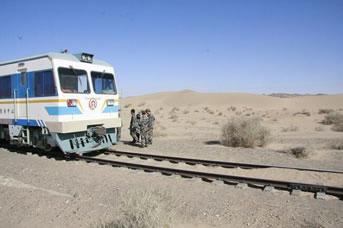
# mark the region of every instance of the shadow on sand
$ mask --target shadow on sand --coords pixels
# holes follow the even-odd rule
[[[120,141],[125,145],[128,145],[136,147],[141,147],[140,143],[132,143],[131,141],[123,140],[124,141]]]
[[[209,145],[221,145],[221,142],[218,140],[211,140],[209,141],[205,141],[204,144]]]

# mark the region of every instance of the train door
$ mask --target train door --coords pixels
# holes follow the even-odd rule
[[[26,71],[22,71],[18,74],[16,74],[15,81],[13,88],[14,100],[15,108],[14,113],[17,124],[18,123],[25,126],[29,125],[30,120],[29,113],[29,91],[30,91],[28,79],[29,79],[28,74]]]
[[[12,86],[13,102],[14,106],[12,111],[14,119],[14,123],[9,126],[9,133],[11,141],[19,144],[23,144],[30,145],[31,142],[30,137],[30,131],[29,127],[31,123],[29,115],[29,84],[28,75],[25,69],[20,71],[21,72],[12,76],[12,82],[11,80]]]

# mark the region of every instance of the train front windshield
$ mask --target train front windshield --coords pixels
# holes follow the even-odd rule
[[[113,94],[113,95],[117,93],[117,91],[113,75],[109,73],[93,72],[91,72],[92,84],[93,84],[94,92],[98,94]]]

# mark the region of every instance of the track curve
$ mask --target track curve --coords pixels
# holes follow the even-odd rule
[[[152,159],[158,161],[168,161],[174,163],[184,163],[189,165],[193,165],[200,164],[206,166],[217,166],[225,168],[233,168],[252,169],[271,168],[290,169],[302,171],[324,172],[329,173],[334,173],[343,174],[343,170],[335,170],[317,169],[297,167],[281,166],[276,165],[260,164],[243,163],[233,162],[222,161],[208,160],[189,158],[181,157],[166,156],[162,155],[150,154],[137,153],[124,151],[113,150],[109,150],[104,153],[113,154],[117,156],[125,156],[130,158],[135,157],[143,159]]]

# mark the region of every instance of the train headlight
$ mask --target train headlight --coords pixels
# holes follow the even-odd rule
[[[82,54],[77,54],[74,56],[78,57],[81,62],[92,63],[93,63],[93,56],[94,56],[93,54],[85,53],[80,53]]]
[[[107,99],[107,106],[114,106],[114,100],[113,99],[109,99],[108,101]]]
[[[75,99],[68,99],[67,102],[67,106],[70,107],[76,107],[77,105],[77,100]]]

